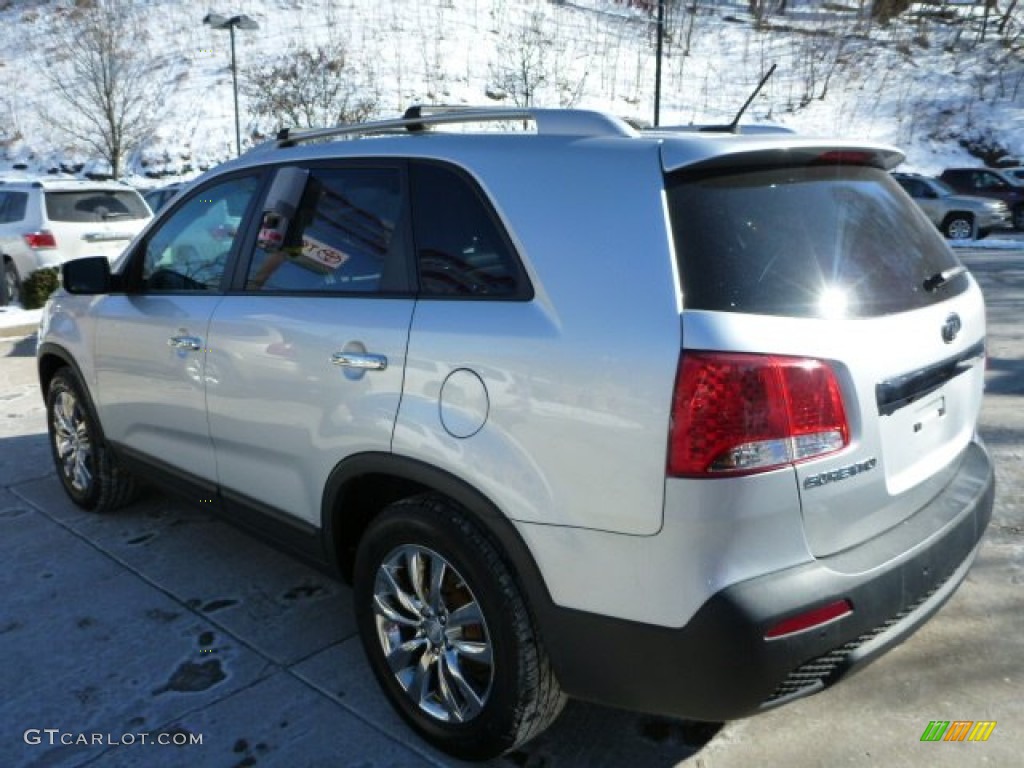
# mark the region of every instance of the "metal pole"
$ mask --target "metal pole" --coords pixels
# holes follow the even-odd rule
[[[656,59],[655,88],[653,126],[658,127],[660,123],[660,112],[662,69],[663,39],[664,29],[664,6],[665,0],[658,0],[657,19],[657,36]]]
[[[240,125],[238,99],[237,70],[235,52],[235,24],[233,19],[229,26],[231,46],[231,64],[233,80],[234,110],[236,134],[236,156],[240,156]]]

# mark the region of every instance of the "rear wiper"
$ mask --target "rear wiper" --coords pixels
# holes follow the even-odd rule
[[[933,292],[948,283],[954,278],[966,272],[967,267],[960,265],[934,274],[926,279],[923,284],[923,288],[928,292]]]

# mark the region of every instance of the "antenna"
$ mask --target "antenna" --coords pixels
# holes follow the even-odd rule
[[[704,126],[699,130],[703,132],[720,132],[739,133],[738,127],[739,122],[746,110],[762,89],[777,68],[777,64],[773,64],[764,76],[730,123],[726,125],[718,125]]]

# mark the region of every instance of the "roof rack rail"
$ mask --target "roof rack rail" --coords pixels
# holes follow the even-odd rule
[[[517,120],[527,120],[535,122],[538,134],[598,137],[631,137],[637,135],[630,125],[617,117],[591,110],[431,105],[416,105],[407,109],[403,117],[373,122],[341,125],[326,128],[294,131],[288,128],[282,129],[273,141],[267,143],[273,148],[289,147],[299,143],[324,138],[346,136],[350,137],[401,132],[418,133],[436,125]]]

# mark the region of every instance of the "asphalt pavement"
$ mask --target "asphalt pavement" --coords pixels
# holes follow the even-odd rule
[[[45,415],[34,372],[34,336],[16,336],[0,340],[0,766],[452,766],[460,764],[424,745],[398,720],[375,685],[356,637],[348,587],[220,521],[199,506],[153,492],[119,514],[100,516],[82,512],[67,501],[53,473],[46,436]],[[1024,249],[1017,251],[960,251],[986,292],[989,306],[989,370],[981,430],[996,458],[998,490],[994,519],[968,580],[938,615],[907,642],[838,687],[754,718],[719,726],[676,721],[573,702],[546,735],[492,765],[555,768],[566,766],[909,766],[1020,765],[1024,745]],[[995,721],[987,742],[921,742],[921,735],[933,721]]]

